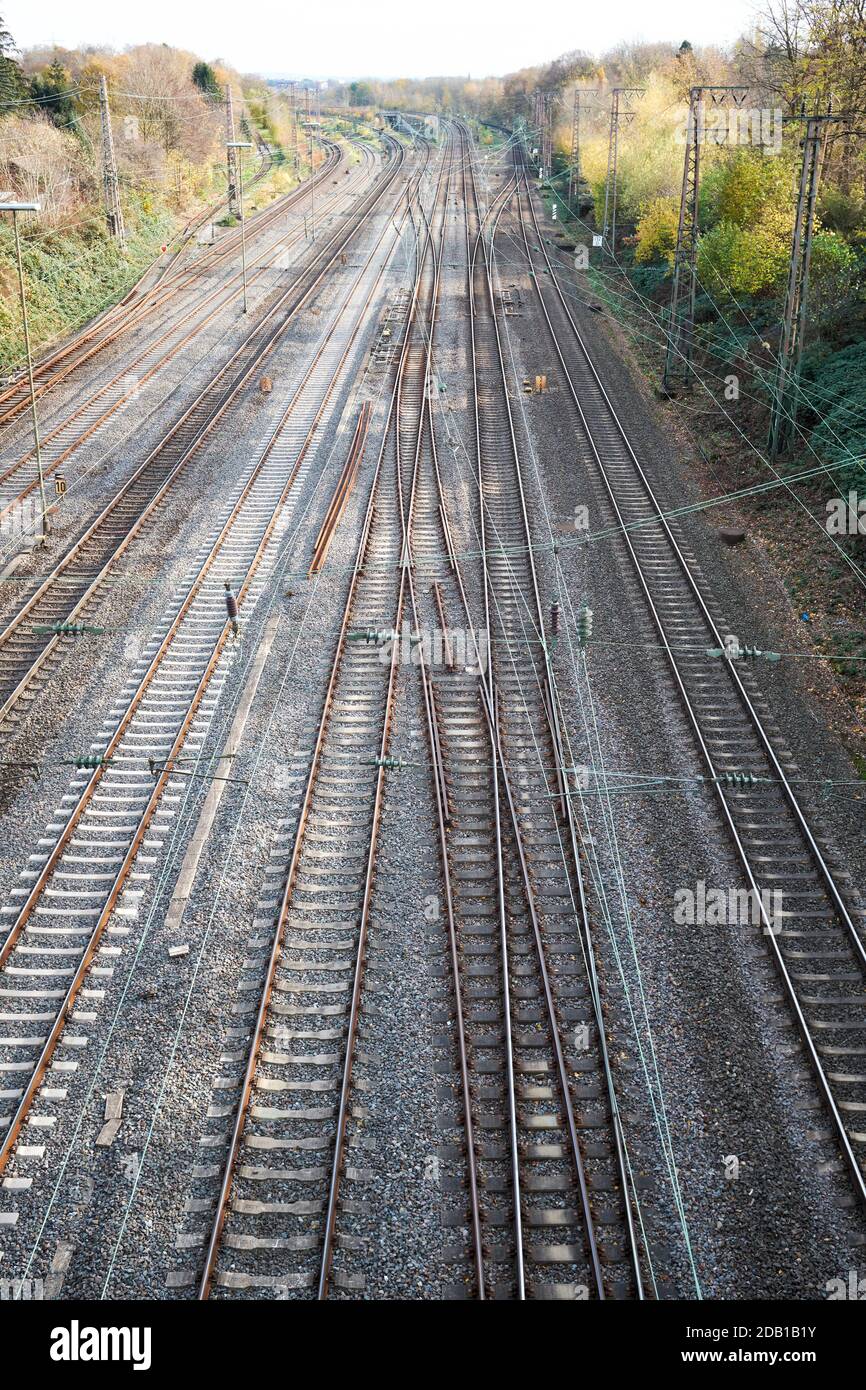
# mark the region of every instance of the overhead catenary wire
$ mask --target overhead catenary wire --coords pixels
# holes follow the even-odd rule
[[[673,1195],[683,1233],[686,1252],[698,1297],[701,1293],[685,1210],[680,1191],[657,1055],[643,989],[642,974],[630,919],[629,898],[622,869],[615,824],[611,815],[607,823],[610,852],[618,869],[618,887],[620,895],[620,909],[626,926],[640,989],[649,1058],[645,1050],[641,1027],[633,1005],[619,948],[612,910],[608,902],[605,879],[595,847],[583,833],[582,827],[589,823],[585,809],[581,826],[581,842],[592,871],[593,882],[624,992],[648,1091],[655,1115]],[[524,423],[524,431],[536,479],[536,490],[548,530],[552,534],[546,491],[542,484],[537,455],[526,417],[525,401],[521,393],[518,397]],[[518,379],[510,326],[506,317],[504,321],[514,377]],[[561,584],[574,620],[577,630],[577,617],[572,606],[571,587]],[[560,698],[553,668],[548,660],[547,666],[556,701]],[[568,721],[562,720],[565,745],[570,745]],[[578,694],[582,688],[580,681],[575,681]],[[557,568],[561,578],[560,561],[556,559]]]
[[[515,573],[512,582],[512,590],[518,601],[518,612],[522,623],[528,622],[534,633],[539,635],[535,618],[528,606],[527,596],[523,594]],[[526,698],[519,671],[512,658],[512,675],[516,677],[516,683],[525,704]],[[534,744],[536,756],[542,774],[547,784],[547,772],[540,755],[540,751],[536,739]],[[469,462],[467,446],[461,441],[461,449],[458,459],[462,456]],[[505,548],[488,547],[488,553],[505,554]],[[502,616],[498,609],[498,602],[494,592],[493,597],[498,619],[502,624]],[[470,508],[469,514],[472,527],[477,530],[473,512]],[[490,515],[488,521],[495,533],[495,519]],[[564,846],[559,833],[560,854],[564,856]],[[536,670],[535,678],[538,685],[539,676]],[[572,908],[576,911],[576,905],[573,901]]]
[[[708,388],[704,379],[693,367],[692,372],[694,378],[705,391],[714,405],[724,416],[764,466],[777,478],[807,515],[821,530],[825,540],[830,542],[861,584],[866,588],[866,574],[847,553],[837,540],[826,529],[801,497],[793,491],[788,480],[771,462],[724,406]],[[613,255],[614,264],[623,276],[645,311],[656,324],[666,341],[671,341],[670,330],[652,304],[633,287],[628,279],[626,270]],[[862,467],[862,461],[853,456],[834,464],[822,460],[810,440],[805,440],[806,446],[819,460],[819,470],[829,471],[836,468],[849,468],[852,464]],[[681,349],[675,344],[675,351],[682,356]],[[671,400],[676,404],[679,398],[675,396]],[[796,429],[802,434],[802,428],[797,424]],[[558,267],[554,267],[552,272],[556,274]]]
[[[623,277],[628,287],[628,293],[639,300],[644,313],[649,313],[652,318],[665,336],[666,341],[670,341],[670,334],[664,319],[665,311],[659,309],[642,295],[629,279],[626,267],[622,264],[612,248],[611,259],[614,266]],[[551,187],[550,191],[554,198],[561,204],[569,219],[577,222],[589,232],[589,225],[568,207],[557,190]],[[747,363],[773,398],[775,393],[775,386],[772,380],[768,382],[761,374],[760,364],[755,363]],[[732,298],[746,319],[756,338],[761,337],[748,318],[743,307],[739,304],[728,286]],[[722,312],[712,299],[707,288],[701,281],[697,279],[697,283],[705,294],[709,297],[721,318]],[[798,433],[804,441],[810,447],[805,431],[791,417]],[[803,399],[808,400],[801,382],[799,388],[803,393]],[[607,271],[595,271],[606,278]],[[683,355],[677,345],[676,350],[678,354]],[[727,325],[733,336],[733,330]]]

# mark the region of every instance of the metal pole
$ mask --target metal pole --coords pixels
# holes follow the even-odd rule
[[[17,210],[12,212],[24,337],[31,402],[31,407],[41,505],[41,544],[46,546],[49,528],[41,450],[41,443],[36,402],[29,325],[19,230],[17,220]]]
[[[569,209],[573,207],[575,196],[579,201],[580,193],[580,130],[581,102],[583,97],[597,95],[600,89],[575,89],[574,95],[571,150],[571,160],[569,178],[568,197]]]
[[[290,122],[293,162],[296,175],[300,178],[299,167],[298,122],[298,116],[296,94],[296,84],[293,80],[289,85],[290,117]]]
[[[305,105],[308,133],[308,143],[311,185],[310,190],[310,209],[311,239],[314,243],[316,234],[315,223],[314,148],[311,112],[310,90],[308,86],[305,92]]]
[[[615,253],[617,183],[618,144],[619,123],[622,116],[629,125],[634,116],[634,111],[620,111],[620,95],[641,97],[646,89],[622,87],[612,89],[607,177],[606,181],[602,239],[604,245],[613,257]]]
[[[771,454],[776,455],[792,442],[796,425],[797,398],[802,352],[807,322],[807,295],[815,211],[820,181],[824,130],[828,122],[845,118],[829,114],[806,118],[798,200],[785,302],[784,321],[772,405],[768,446]]]
[[[568,190],[568,202],[570,212],[573,206],[574,193],[579,181],[579,130],[580,108],[580,92],[577,88],[574,93],[571,144],[571,153]]]
[[[668,390],[675,377],[687,379],[690,374],[696,265],[699,170],[699,151],[701,132],[702,89],[694,87],[690,92],[683,174],[668,330],[668,339],[663,384]],[[684,298],[687,306],[683,321],[682,305]]]
[[[247,282],[245,240],[245,219],[243,186],[242,157],[239,157],[237,169],[238,175],[238,193],[240,213],[241,233],[242,268],[243,300],[243,313],[246,314],[248,310],[247,301]]]
[[[237,162],[233,108],[231,86],[227,83],[225,91],[225,114],[228,188],[227,201],[229,216],[237,215]]]
[[[611,94],[611,103],[607,175],[605,187],[605,195],[602,238],[603,246],[608,246],[608,235],[610,208],[612,202],[614,225],[615,225],[616,181],[617,146],[620,89],[614,88]]]
[[[682,183],[668,328],[668,337],[662,386],[668,391],[676,381],[688,382],[692,374],[692,362],[697,284],[697,260],[699,233],[699,200],[701,148],[705,138],[705,99],[708,93],[714,107],[725,106],[729,99],[738,107],[748,94],[747,86],[695,86],[690,89]]]
[[[107,79],[103,74],[100,79],[100,87],[99,94],[102,140],[103,185],[106,216],[110,232],[121,248],[125,250],[125,230],[119,192],[119,185],[108,98]]]
[[[245,239],[245,224],[242,171],[242,155],[238,154],[236,166],[238,178],[238,197],[240,215],[242,266],[243,302],[243,313],[247,314],[247,285]],[[227,143],[227,147],[232,154],[252,147],[252,143],[247,141],[233,141]]]

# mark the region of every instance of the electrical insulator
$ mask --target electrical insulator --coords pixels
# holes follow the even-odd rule
[[[707,649],[707,654],[716,657],[726,657],[731,660],[764,660],[771,663],[781,661],[781,653],[766,651],[752,646],[736,644],[720,648],[713,648]]]
[[[101,766],[104,761],[103,755],[97,754],[85,754],[76,756],[71,761],[72,765],[78,768],[95,768]]]
[[[593,628],[593,612],[588,606],[584,605],[579,610],[577,616],[577,631],[579,646],[584,647],[592,634]]]
[[[34,624],[33,633],[56,635],[104,635],[105,629],[101,627],[80,623],[58,621],[50,624]]]
[[[238,604],[237,599],[231,587],[230,581],[225,580],[225,600],[227,616],[231,626],[233,635],[236,639],[239,631],[238,614]]]
[[[350,630],[346,635],[346,640],[352,642],[362,642],[368,645],[374,644],[381,645],[399,639],[399,633],[392,629],[380,629],[368,628]]]
[[[555,647],[558,641],[559,631],[560,607],[558,602],[553,602],[551,606],[550,621],[550,643],[551,647]]]

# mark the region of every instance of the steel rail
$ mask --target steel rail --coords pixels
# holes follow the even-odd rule
[[[197,1296],[199,1300],[208,1300],[216,1273],[217,1262],[234,1181],[272,995],[305,840],[306,827],[310,817],[339,674],[341,670],[354,599],[363,571],[371,536],[384,457],[398,395],[400,376],[398,371],[389,402],[382,442],[377,458],[348,591],[299,812],[298,822],[261,994],[253,1028],[215,1208],[215,1214],[208,1241]],[[366,912],[359,921],[359,939],[353,978],[352,1007],[356,1013],[360,998],[359,972],[363,973],[366,926]],[[381,802],[382,766],[376,778],[375,817],[369,852],[372,856]],[[320,1296],[327,1291],[329,1265],[323,1248],[319,1277]],[[350,1072],[354,1035],[347,1036],[346,1060]],[[333,1172],[328,1194],[335,1206],[337,1185]],[[420,279],[420,269],[409,311],[414,311]],[[392,671],[389,675],[389,691],[392,691],[395,654],[392,650]],[[388,719],[386,709],[383,722],[383,747]],[[341,1095],[348,1085],[345,1068]],[[407,352],[408,332],[404,339],[402,354]],[[398,163],[402,165],[404,157],[401,146]],[[331,1215],[331,1240],[334,1231]]]
[[[518,1300],[526,1299],[526,1281],[514,1055],[514,1033],[511,1014],[508,928],[500,783],[506,787],[507,774],[496,735],[498,700],[491,660],[482,661],[479,654],[480,685],[492,756],[491,790],[493,798],[500,950],[502,954],[509,1131],[513,1189]],[[504,207],[507,185],[500,190],[482,218],[471,152],[471,140],[463,142],[470,152],[463,164],[463,200],[468,213],[470,192],[477,228],[473,245],[467,215],[467,292],[470,326],[469,337],[476,454],[476,485],[478,490],[480,546],[482,559],[482,589],[485,608],[485,630],[492,654],[490,607],[491,590],[487,562],[487,528],[484,499],[482,437],[478,384],[477,307],[474,280],[479,245],[483,243],[485,223],[495,218],[498,204]],[[523,882],[527,909],[534,918],[534,897],[529,880],[524,873]],[[512,832],[519,838],[519,828],[512,818]],[[464,603],[466,595],[461,581]]]
[[[433,783],[451,966],[454,982],[455,1015],[469,1190],[470,1229],[478,1299],[484,1302],[486,1294],[479,1174],[476,1155],[466,1022],[460,982],[461,974],[448,831],[451,818],[445,769],[433,686],[421,644],[419,666],[433,771]],[[419,202],[419,219],[423,223],[434,266],[434,279],[427,333],[427,345],[423,370],[425,387],[416,443],[416,470],[420,464],[422,439],[425,432],[429,441],[435,469],[435,434],[429,393],[440,295],[444,231],[453,170],[455,127],[449,127],[449,162],[442,205],[443,219],[440,244],[437,248],[430,220]],[[415,631],[419,630],[419,608],[410,538],[409,592]],[[509,1045],[511,1036],[511,1024],[506,981],[504,991]],[[522,1248],[518,1240],[519,1284],[523,1288],[522,1265]],[[512,1174],[518,1174],[516,1146],[512,1150]],[[514,1204],[519,1207],[519,1181],[514,1188]],[[437,603],[442,614],[441,597],[437,590]],[[516,1129],[511,1127],[511,1135],[516,1144]]]
[[[51,1062],[56,1047],[112,915],[175,763],[232,628],[227,620],[194,693],[183,722],[157,776],[152,791],[67,990],[0,1145],[0,1174],[4,1171],[36,1093]],[[40,875],[38,895],[34,890],[0,949],[0,971],[4,967],[52,871],[75,832],[101,780],[103,770],[135,716],[173,642],[190,607],[197,596],[263,467],[262,461],[250,477],[199,572],[103,754],[103,763],[94,770],[79,802],[55,844]],[[277,515],[276,511],[237,597],[241,604],[268,543]]]
[[[334,491],[331,502],[313,547],[313,554],[308,570],[308,577],[318,573],[325,561],[337,527],[353,490],[364,451],[371,413],[371,401],[365,401],[361,408],[347,458]]]
[[[549,979],[547,975],[529,867],[525,856],[503,748],[498,735],[498,695],[492,673],[488,672],[488,679],[479,678],[479,692],[490,745],[497,893],[499,908],[499,941],[503,973],[503,1006],[510,1159],[515,1230],[515,1260],[518,1299],[526,1298],[526,1286],[521,1205],[521,1183],[514,1069],[514,1039],[511,1025],[509,949],[505,911],[504,842],[500,796],[500,780],[505,794],[514,837],[519,849],[522,884],[527,910],[535,932],[535,945],[547,998],[551,1044],[556,1055],[558,1032]],[[446,546],[476,650],[480,672],[486,671],[483,654],[479,651],[464,584],[450,538],[444,492],[437,457],[429,398],[427,404],[436,481],[440,499],[439,513]],[[482,236],[483,224],[496,213],[496,205],[509,193],[508,187],[500,191],[484,218],[479,220],[477,191],[470,200],[466,179],[467,159],[463,159],[464,206],[467,210],[467,237],[466,244],[468,291],[472,295],[473,254],[470,249],[469,208],[473,203]],[[425,695],[434,720],[430,733],[436,784],[444,780],[432,688],[425,678]],[[457,1000],[459,1006],[461,972],[456,948],[453,908],[449,901],[449,930]],[[448,848],[444,825],[440,822],[440,837],[445,855],[446,883],[448,889]],[[467,1071],[465,1032],[460,1047],[461,1070],[465,1079]],[[584,1209],[586,1230],[592,1232],[592,1215],[587,1204]],[[570,1095],[566,1085],[561,1087],[565,1107],[570,1107]],[[477,1275],[480,1292],[484,1289],[482,1265]],[[426,676],[426,666],[421,657],[422,678]],[[577,1168],[580,1173],[582,1165],[578,1150]],[[603,1297],[603,1287],[597,1274],[599,1291]],[[465,151],[466,134],[460,129]],[[489,605],[489,594],[485,588],[485,599]],[[467,1102],[467,1114],[471,1119],[471,1109]],[[590,1237],[591,1252],[595,1248]]]
[[[585,1214],[586,1236],[599,1298],[606,1297],[586,1177],[578,1136],[539,918],[531,890],[531,879],[514,797],[506,777],[507,796],[528,897],[530,913],[551,1027],[558,1071],[567,1117],[569,1135]],[[572,877],[578,888],[578,928],[589,978],[611,1118],[629,1242],[630,1260],[639,1299],[643,1297],[643,1284],[631,1200],[631,1186],[625,1161],[618,1107],[592,951],[589,912],[576,842],[572,835]],[[528,542],[526,547],[537,630],[543,634],[545,627],[537,581],[520,461],[520,455],[506,383],[507,375],[496,311],[492,269],[496,233],[500,219],[518,185],[516,177],[497,196],[499,205],[491,222],[489,252],[481,231],[479,242],[484,258],[486,291],[495,339],[523,530]],[[548,656],[546,650],[541,703],[551,742],[560,801],[573,832],[570,803],[563,779],[562,742]],[[493,698],[492,675],[488,693],[488,715],[505,770],[505,753]],[[482,515],[484,510],[481,441],[480,433],[477,439],[479,464],[478,473]],[[482,550],[486,588],[491,586],[486,539],[482,536]]]
[[[752,864],[725,797],[717,767],[707,745],[696,710],[688,694],[674,653],[633,543],[580,400],[563,357],[556,335],[551,324],[550,333],[590,446],[653,620],[713,785],[713,789],[759,911],[784,988],[860,1199],[866,1202],[866,1176],[856,1156],[813,1035],[765,907]],[[792,813],[796,825],[821,876],[862,969],[866,972],[866,949],[838,887],[758,714],[732,661],[724,662],[734,687]],[[725,644],[688,564],[670,528],[662,508],[601,381],[590,354],[567,305],[539,234],[539,242],[564,312],[572,328],[575,339],[623,443],[709,632],[723,650]],[[536,229],[534,208],[528,199]]]
[[[339,324],[339,314],[327,334],[320,343],[297,386],[294,394],[273,431],[250,481],[244,491],[244,496],[277,445],[305,385],[312,375]],[[35,907],[65,843],[58,842],[32,887],[0,949],[0,970],[5,963],[11,950]],[[317,428],[321,420],[338,377],[361,328],[363,315],[363,308],[332,374],[286,483],[285,494],[293,484]],[[101,776],[101,769],[97,769],[72,816],[78,820],[85,807],[84,796],[92,793]],[[348,294],[348,300],[378,248],[373,247]],[[368,294],[364,307],[370,302],[378,284],[378,277]],[[73,833],[72,821],[66,829],[67,838]]]
[[[540,926],[516,809],[510,790],[505,790],[515,840],[517,844],[538,961],[542,976],[546,1008],[551,1031],[559,1083],[566,1114],[567,1128],[578,1185],[591,1264],[599,1297],[604,1299],[604,1287],[585,1167],[577,1133],[576,1122],[550,980],[546,965]],[[499,336],[489,258],[482,220],[472,254],[470,276],[483,261],[482,281],[486,294],[489,318],[497,348],[503,397],[507,417],[511,451],[518,483],[521,508],[527,528],[528,524],[520,480],[519,453],[507,392],[505,368]],[[472,363],[473,371],[476,431],[477,478],[480,517],[485,518],[484,447],[478,387],[478,355],[476,339],[476,323],[478,316],[474,282],[470,281],[470,318],[473,341]],[[498,694],[491,660],[488,667],[486,711],[505,786],[507,774],[500,732]],[[493,655],[492,629],[490,618],[493,583],[490,572],[486,528],[484,524],[480,533],[487,630]],[[492,241],[516,179],[502,189],[490,210],[490,237]],[[531,579],[540,632],[544,630],[534,565],[531,569]],[[470,164],[471,185],[475,191],[474,166]]]
[[[528,912],[536,933],[535,946],[541,965],[542,980],[546,983],[552,1048],[556,1054],[557,1028],[549,980],[545,980],[545,965],[529,867],[522,849],[522,840],[503,750],[498,735],[498,697],[492,673],[488,682],[479,678],[479,694],[490,745],[497,889],[499,908],[499,937],[503,976],[503,996],[507,1094],[509,1098],[510,1155],[515,1223],[515,1255],[518,1298],[526,1297],[521,1208],[521,1183],[513,1066],[514,1041],[510,1026],[509,951],[506,920],[504,916],[505,888],[503,862],[504,839],[500,803],[500,780],[504,791],[516,841],[521,852],[521,878]],[[457,1011],[461,1079],[467,1092],[463,1108],[471,1123],[471,1100],[468,1095],[468,1063],[460,993],[461,970],[457,948],[454,909],[450,891],[448,840],[445,819],[447,812],[447,792],[432,684],[427,672],[422,645],[420,665],[428,723],[438,807],[439,838],[443,856],[449,938]],[[441,476],[436,455],[435,431],[432,421],[432,407],[428,397],[426,409],[434,471],[440,502],[438,511],[449,559],[476,648],[480,672],[485,671],[460,569],[451,540]],[[467,210],[467,233],[466,248],[468,288],[471,295],[472,257],[468,222],[471,203],[466,182],[466,159],[463,163],[464,205]],[[475,1242],[476,1274],[479,1296],[484,1297],[484,1270]],[[434,595],[444,627],[441,594]],[[414,583],[412,593],[416,629],[418,622]],[[571,1103],[567,1087],[562,1087],[564,1105]],[[492,205],[492,213],[507,190],[503,190]],[[429,351],[433,348],[435,321],[431,328]],[[474,1148],[469,1149],[470,1164],[474,1156]],[[589,1228],[592,1219],[590,1211],[586,1223]],[[480,1222],[475,1240],[480,1240]],[[477,221],[477,193],[474,197]],[[465,146],[465,131],[460,134]]]
[[[398,645],[395,641],[392,646],[373,810],[373,824],[367,860],[349,1026],[341,1086],[330,1182],[326,1208],[324,1237],[318,1293],[319,1301],[328,1297],[352,1076],[355,1041],[359,1018],[366,944],[374,884],[379,822],[385,782],[385,761],[388,749],[398,666]],[[402,469],[403,405],[407,369],[412,349],[412,336],[421,296],[422,281],[431,244],[419,237],[416,230],[417,272],[397,377],[393,419],[398,504],[400,509],[403,561],[401,565],[394,626],[395,632],[400,630],[407,592],[410,587],[410,557],[413,516],[417,489],[422,431],[427,400],[428,356],[424,357],[419,374],[420,406],[414,437],[412,471],[404,510],[404,482]],[[439,203],[444,175],[441,159],[433,206]],[[414,195],[420,197],[420,190],[429,159],[429,146],[425,146],[427,154]],[[435,307],[435,258],[431,257],[434,269],[434,284],[431,294],[431,315]],[[408,204],[410,218],[413,196],[410,192]],[[383,437],[383,454],[387,442]]]
[[[236,523],[278,440],[306,381],[311,375],[339,321],[338,315],[314,358],[215,541],[106,748],[101,765],[92,774],[0,950],[0,971],[5,965],[65,849],[70,842],[98,788],[105,767],[132,722],[201,587]],[[8,1161],[34,1097],[50,1063],[72,1007],[86,977],[164,789],[231,630],[231,624],[226,622],[149,798],[74,975],[0,1147],[0,1174]],[[238,604],[242,604],[267,548],[310,441],[321,420],[335,382],[356,339],[366,309],[382,275],[381,269],[358,315],[355,327],[346,343],[301,448],[265,528],[238,595]],[[375,247],[356,278],[357,284],[376,252]]]
[[[148,265],[139,278],[125,293],[120,300],[109,305],[66,339],[48,347],[45,353],[34,365],[34,374],[38,376],[85,344],[103,328],[108,327],[129,307],[136,308],[145,297],[151,295],[167,277],[176,273],[175,262],[186,247],[193,232],[214,216],[226,203],[222,200],[212,204],[188,222],[172,241],[179,241],[180,245],[173,253],[171,261],[163,267],[157,281],[146,290],[141,289],[157,267],[157,260]],[[25,381],[23,369],[18,369],[0,391],[0,406],[16,393]],[[18,410],[18,403],[0,417],[0,426]],[[263,167],[250,182],[250,187],[258,182],[268,170]]]
[[[130,304],[137,287],[133,287],[122,300],[80,330],[78,334],[35,364],[34,373],[38,380],[51,372],[52,368],[66,362],[66,366],[37,387],[37,399],[68,376],[73,371],[138,324],[141,319],[186,287],[184,275],[190,283],[198,277],[202,268],[208,269],[219,264],[236,250],[240,233],[232,233],[194,267],[169,269],[165,275]],[[308,195],[312,181],[307,180],[252,220],[252,236],[268,227]],[[21,399],[5,404],[21,393],[24,379],[20,377],[0,392],[0,426],[15,418],[29,406],[29,393],[25,391]],[[317,183],[323,181],[341,161],[339,147],[335,145],[331,164],[322,167],[315,177]],[[72,362],[66,360],[79,349],[88,345],[106,326],[110,332]],[[153,270],[152,265],[141,278],[140,285]]]
[[[553,746],[560,792],[560,803],[568,830],[575,880],[578,891],[578,906],[586,961],[594,1007],[617,1154],[617,1165],[622,1185],[632,1267],[635,1278],[638,1299],[645,1298],[638,1242],[630,1193],[632,1188],[625,1156],[625,1140],[607,1039],[589,905],[581,862],[579,843],[580,837],[572,801],[565,780],[564,769],[566,765],[558,699],[549,649],[545,646],[546,717]],[[534,554],[522,479],[518,474],[529,565],[535,573]],[[539,607],[535,612],[539,633],[544,631],[543,615]],[[491,240],[491,252],[495,259],[495,233]],[[515,190],[519,207],[520,192],[519,183]]]
[[[152,377],[196,339],[202,331],[240,296],[241,270],[212,290],[202,299],[192,304],[155,339],[143,345],[137,356],[125,363],[116,375],[96,388],[92,394],[61,420],[41,439],[44,451],[54,439],[64,434],[78,417],[90,413],[97,401],[132,372],[139,363],[170,339],[191,319],[197,319],[192,328],[175,343],[125,393],[110,400],[108,407],[85,427],[57,456],[44,464],[43,473],[48,478]],[[271,267],[264,263],[281,247],[286,250],[303,239],[303,230],[290,231],[284,240],[270,243],[249,263],[248,281],[251,286]],[[39,486],[38,478],[33,478],[15,497],[0,505],[0,519],[15,510]],[[0,487],[31,462],[35,454],[31,450],[0,473]],[[353,191],[342,185],[338,197]]]
[[[367,195],[348,227],[336,232],[304,273],[307,277],[321,267],[297,299],[298,283],[288,287],[160,441],[6,625],[0,635],[0,651],[97,535],[100,528],[108,524],[134,486],[158,463],[160,454],[194,415],[206,397],[237,364],[270,321],[290,302],[291,307],[260,346],[254,347],[251,360],[229,384],[194,433],[147,504],[101,564],[99,570],[66,614],[65,621],[76,621],[102,584],[106,575],[164,499],[184,468],[290,325],[291,320],[317,290],[343,249],[372,215],[402,165],[402,152],[383,181]],[[41,646],[39,652],[0,707],[1,725],[38,670],[55,650],[63,637],[54,636]]]

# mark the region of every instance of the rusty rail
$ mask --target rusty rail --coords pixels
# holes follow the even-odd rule
[[[363,457],[372,409],[372,403],[366,400],[361,407],[350,449],[314,546],[313,556],[308,571],[308,577],[318,573],[324,564],[337,527],[353,490]]]

